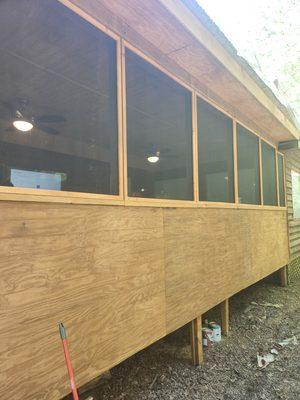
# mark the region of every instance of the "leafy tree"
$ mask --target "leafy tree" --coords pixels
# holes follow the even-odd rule
[[[300,0],[253,0],[249,1],[233,0],[198,0],[199,4],[203,7],[237,49],[239,54],[244,57],[284,105],[291,107],[299,120],[300,112],[300,26],[299,22],[300,8]]]

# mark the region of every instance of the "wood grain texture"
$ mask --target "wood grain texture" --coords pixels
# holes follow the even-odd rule
[[[78,386],[165,335],[165,299],[162,230],[162,211],[158,209],[143,209],[142,213],[138,208],[74,206],[10,203],[1,202],[0,211],[1,228],[0,287],[0,398],[9,397],[15,399],[58,399],[69,391],[67,376],[56,323],[63,321],[67,329],[70,342],[71,354]]]
[[[205,311],[288,262],[286,211],[198,208],[176,208],[105,206],[7,202],[2,201],[0,208],[0,398],[10,397],[16,400],[56,400],[70,392],[57,325],[60,320],[65,323],[68,333],[77,384],[81,385],[177,328],[195,319]]]
[[[294,218],[293,202],[292,185],[292,179],[291,172],[294,171],[300,174],[300,150],[296,149],[292,149],[284,151],[285,159],[285,170],[286,192],[286,203],[288,211],[289,240],[291,257],[291,261],[299,257],[300,257],[300,218]]]
[[[191,321],[190,327],[191,333],[190,331],[191,343],[191,349],[192,361],[194,366],[198,366],[204,362],[203,346],[202,337],[202,316],[200,316]]]
[[[221,325],[222,335],[228,335],[229,333],[229,299],[225,299],[220,305],[221,317]]]
[[[235,293],[257,281],[286,264],[288,259],[288,247],[285,211],[238,210],[230,209],[189,209],[164,209],[164,219],[166,270],[166,304],[167,332],[171,332],[218,304]]]

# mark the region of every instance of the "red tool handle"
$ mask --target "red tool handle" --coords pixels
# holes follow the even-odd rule
[[[70,384],[74,400],[79,400],[78,394],[74,378],[73,368],[72,368],[68,346],[66,331],[63,324],[59,322],[59,329],[63,347],[66,364],[69,376]]]

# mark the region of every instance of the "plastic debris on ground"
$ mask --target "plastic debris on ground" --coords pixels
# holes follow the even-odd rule
[[[291,338],[288,338],[280,342],[279,341],[279,345],[283,347],[291,344],[296,345],[298,344],[298,340],[297,340],[296,336],[292,336]]]
[[[265,354],[261,351],[257,352],[257,359],[258,365],[260,368],[264,368],[268,366],[271,363],[275,361],[275,357],[273,354],[269,353]]]

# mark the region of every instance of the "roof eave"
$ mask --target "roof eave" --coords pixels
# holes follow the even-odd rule
[[[250,93],[257,98],[260,103],[290,132],[291,138],[300,139],[300,133],[298,128],[285,112],[279,106],[279,101],[272,96],[268,95],[261,85],[258,84],[257,79],[253,78],[247,69],[250,68],[255,73],[250,66],[246,69],[242,62],[238,60],[239,57],[229,41],[228,47],[224,45],[224,40],[221,42],[202,24],[197,15],[193,10],[197,4],[194,0],[159,0],[162,5],[177,19],[184,28],[192,34],[196,40],[210,52],[248,91]]]

